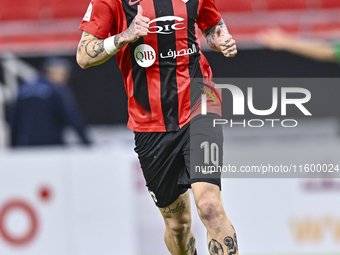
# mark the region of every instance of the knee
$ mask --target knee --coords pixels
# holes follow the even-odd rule
[[[217,200],[211,199],[211,197],[203,197],[197,201],[197,205],[198,213],[203,223],[210,225],[212,227],[217,228],[226,216],[221,202]]]
[[[191,220],[187,218],[186,219],[176,220],[172,220],[168,221],[167,226],[168,233],[174,241],[176,244],[180,244],[184,242],[185,241],[188,234],[190,233],[191,229]]]

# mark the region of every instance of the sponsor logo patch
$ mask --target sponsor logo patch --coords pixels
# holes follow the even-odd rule
[[[154,49],[150,46],[146,44],[139,44],[134,51],[134,56],[136,61],[139,66],[144,67],[148,67],[152,65],[155,61],[156,59],[156,55]]]
[[[181,21],[184,21],[184,19],[180,17],[172,16],[163,16],[165,17],[161,17],[151,20],[149,23],[150,27],[148,32],[150,33],[169,34],[173,33],[176,29],[177,30],[185,29],[184,23]],[[177,23],[171,24],[167,24],[168,21],[177,21]]]
[[[142,1],[143,0],[134,0],[136,1],[129,0],[129,5],[131,6],[136,4]]]

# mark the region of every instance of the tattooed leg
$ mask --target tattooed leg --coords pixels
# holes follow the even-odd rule
[[[172,255],[195,255],[195,238],[193,233],[191,229],[191,218],[190,201],[189,192],[186,192],[179,197],[175,202],[168,206],[164,208],[159,208],[160,211],[164,219],[166,227],[164,237],[167,247]]]
[[[213,239],[209,242],[208,248],[210,253],[210,255],[224,255],[224,251],[222,246],[217,240]]]
[[[194,255],[196,250],[195,247],[195,238],[192,236],[189,240],[187,247],[187,251],[186,249],[185,254],[187,254]]]
[[[238,248],[237,246],[236,233],[234,233],[234,240],[232,237],[228,236],[224,239],[224,243],[227,247],[227,254],[229,255],[233,255],[237,253]]]
[[[170,207],[172,206],[169,206],[161,209],[163,210],[162,212],[163,214],[174,213],[179,212],[181,214],[184,212],[185,208],[185,204],[183,200],[180,202],[178,202],[176,206],[172,208]]]
[[[238,255],[238,251],[235,231],[231,223],[225,213],[223,208],[221,196],[219,186],[212,184],[199,182],[192,184],[192,189],[194,194],[195,200],[199,215],[203,223],[207,229],[208,235],[208,248],[211,255]]]

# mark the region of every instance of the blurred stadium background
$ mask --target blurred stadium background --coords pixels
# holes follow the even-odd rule
[[[126,98],[122,78],[115,60],[109,61],[101,66],[82,71],[75,62],[75,53],[81,34],[78,28],[90,0],[0,0],[0,250],[0,255],[82,255],[103,254],[159,255],[168,254],[163,241],[163,225],[162,220],[146,189],[134,150],[133,133],[126,129],[127,115]],[[295,179],[223,179],[223,192],[225,208],[238,232],[240,255],[331,255],[340,254],[340,179],[299,178]],[[226,59],[208,48],[202,39],[203,49],[216,77],[253,78],[340,78],[340,68],[337,64],[317,62],[285,52],[265,49],[257,42],[259,33],[270,27],[280,27],[292,34],[307,38],[318,38],[331,42],[340,41],[340,0],[215,0],[230,31],[238,45],[239,53],[234,59]],[[6,107],[14,99],[20,83],[34,78],[44,60],[47,56],[62,56],[68,58],[73,64],[70,84],[78,102],[90,126],[93,145],[86,148],[80,145],[74,133],[70,130],[64,134],[69,145],[61,148],[56,147],[15,149],[9,147],[9,128],[6,122]],[[340,164],[339,129],[340,106],[339,101],[340,89],[334,88],[327,92],[327,86],[313,86],[312,95],[327,95],[327,100],[322,102],[310,101],[314,110],[312,119],[301,119],[297,128],[287,130],[283,128],[273,129],[225,128],[225,162],[236,165],[268,164]],[[205,243],[206,234],[193,206],[193,228],[196,234],[199,254],[208,254]],[[265,93],[260,86],[257,93]]]

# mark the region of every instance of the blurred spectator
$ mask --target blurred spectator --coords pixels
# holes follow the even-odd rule
[[[259,37],[261,43],[267,47],[273,50],[282,50],[286,51],[302,56],[316,60],[326,62],[338,62],[340,65],[340,43],[336,44],[331,44],[324,41],[318,40],[305,40],[295,36],[289,34],[283,30],[278,28],[270,29],[265,32],[261,33]]]
[[[70,126],[74,128],[79,136],[83,144],[89,144],[90,142],[88,137],[86,124],[79,110],[73,94],[71,90],[67,84],[72,66],[68,60],[61,58],[49,58],[44,63],[43,68],[43,72],[37,80],[31,83],[23,84],[19,90],[16,101],[10,108],[9,115],[9,120],[11,128],[11,136],[12,146],[49,145],[60,145],[66,143],[63,140],[63,132],[66,126]]]

